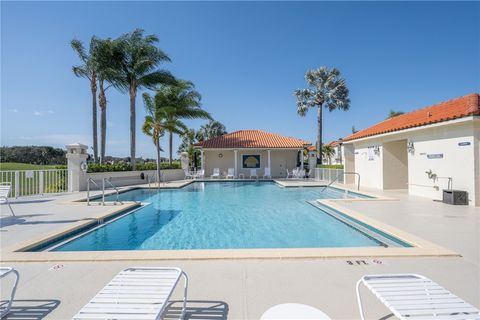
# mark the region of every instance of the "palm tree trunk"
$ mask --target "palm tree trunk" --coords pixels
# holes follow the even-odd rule
[[[130,97],[130,154],[132,169],[135,170],[135,166],[136,144],[136,88],[135,86],[131,86],[129,91]]]
[[[98,138],[97,117],[97,90],[96,77],[94,74],[91,81],[92,104],[92,118],[93,142],[94,162],[98,162]]]
[[[169,163],[170,167],[172,164],[172,160],[173,156],[172,152],[173,144],[173,134],[170,130],[169,135]]]
[[[103,81],[100,81],[99,103],[100,104],[101,118],[100,122],[101,130],[100,154],[100,163],[104,163],[105,159],[106,139],[106,114],[107,102],[105,94],[104,86],[103,85]]]
[[[159,137],[156,142],[156,146],[157,160],[157,181],[159,186],[160,184],[160,179],[161,175],[160,162],[161,157],[160,156],[160,144],[159,139],[160,141]]]
[[[317,115],[317,164],[322,164],[322,109],[323,103],[318,106]]]

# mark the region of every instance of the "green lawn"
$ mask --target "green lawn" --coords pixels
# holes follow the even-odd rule
[[[7,171],[16,170],[33,170],[38,169],[36,170],[45,169],[54,169],[58,166],[56,165],[38,165],[34,164],[18,163],[11,163],[5,162],[7,163],[0,163],[0,171],[4,170],[2,171],[9,170]]]

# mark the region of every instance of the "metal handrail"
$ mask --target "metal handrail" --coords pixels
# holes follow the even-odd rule
[[[111,177],[107,178],[104,178],[104,180],[106,180],[111,187],[116,191],[116,199],[114,203],[116,205],[117,202],[120,202],[118,203],[123,204],[123,202],[119,200],[119,189],[114,185],[113,184],[111,181]]]
[[[90,183],[92,183],[100,190],[101,188],[102,192],[102,205],[105,205],[105,200],[104,189],[104,185],[102,189],[92,178],[88,178],[87,183],[87,205],[90,206]]]
[[[150,185],[151,183],[156,181],[157,179],[157,175],[155,174],[152,176],[151,176],[147,174],[147,180],[149,188],[152,186]]]
[[[325,190],[335,182],[339,179],[340,175],[353,174],[358,176],[358,179],[357,190],[360,190],[360,174],[356,172],[342,172],[344,173],[339,173],[330,183],[323,188],[320,192],[323,192]]]

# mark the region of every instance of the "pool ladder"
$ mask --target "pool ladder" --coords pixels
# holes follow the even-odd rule
[[[100,191],[101,188],[102,193],[102,198],[101,205],[105,205],[105,183],[108,183],[116,192],[116,200],[114,201],[114,205],[118,203],[122,204],[124,203],[119,200],[119,190],[111,181],[111,177],[107,177],[109,178],[102,178],[102,186],[100,189],[100,186],[91,178],[90,177],[87,181],[87,205],[90,206],[90,183],[91,183],[96,186]]]

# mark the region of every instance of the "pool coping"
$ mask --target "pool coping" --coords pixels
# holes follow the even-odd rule
[[[350,188],[336,186],[335,188],[347,190],[357,193],[363,194],[376,198],[324,199],[315,200],[320,204],[325,205],[344,214],[412,245],[412,247],[359,247],[337,248],[283,248],[261,249],[207,249],[185,250],[146,250],[90,251],[76,251],[72,252],[50,251],[28,252],[27,250],[50,242],[56,238],[68,235],[91,225],[96,224],[127,211],[137,208],[140,204],[136,202],[125,202],[115,205],[111,202],[105,202],[106,212],[82,219],[53,232],[4,248],[0,253],[3,262],[34,262],[57,261],[117,261],[134,260],[138,261],[161,260],[200,260],[233,259],[323,259],[366,257],[460,257],[460,254],[440,246],[404,231],[366,216],[341,204],[341,202],[366,201],[389,201],[398,199],[380,196],[369,192],[357,191]],[[82,195],[82,198],[73,200],[68,203],[77,205],[87,200]],[[181,188],[193,182],[200,182],[204,180],[188,180],[179,187],[170,188]],[[124,192],[145,187],[143,186],[133,186],[120,190]],[[111,191],[108,195],[114,194]]]

